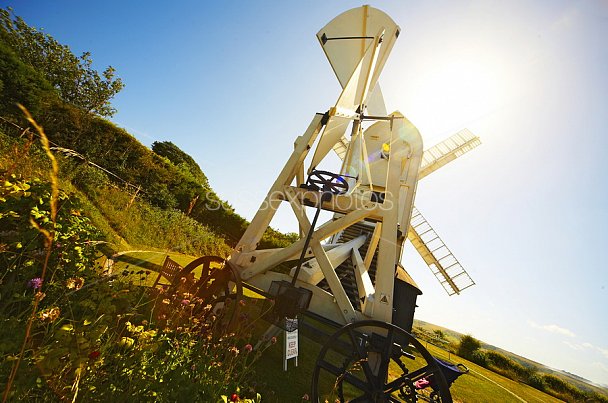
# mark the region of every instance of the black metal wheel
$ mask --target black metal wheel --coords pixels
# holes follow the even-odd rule
[[[404,402],[431,401],[432,394],[435,402],[452,403],[448,385],[438,364],[430,354],[413,336],[397,326],[388,323],[372,320],[366,320],[346,325],[333,334],[320,351],[313,374],[311,395],[313,402],[333,401],[346,402]],[[422,384],[421,379],[427,387],[416,386]]]
[[[238,315],[243,292],[242,283],[239,275],[235,268],[225,259],[215,256],[204,256],[194,260],[184,267],[174,278],[170,289],[173,294],[184,301],[193,302],[192,315],[206,317],[214,314],[219,320],[216,325],[216,331],[222,333],[233,328],[238,320]]]
[[[349,188],[349,186],[345,179],[340,175],[326,171],[319,171],[315,170],[309,175],[307,183],[309,186],[323,192],[328,192],[337,195],[343,194],[347,192]]]

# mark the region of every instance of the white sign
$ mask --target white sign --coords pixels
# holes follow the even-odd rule
[[[286,318],[285,321],[291,321],[294,323],[286,323],[286,325],[294,324],[295,330],[291,331],[292,332],[285,331],[284,338],[284,370],[287,371],[287,363],[289,359],[295,358],[295,365],[297,368],[298,344],[298,340],[297,319],[290,319]]]
[[[285,359],[297,358],[298,354],[298,331],[297,329],[293,331],[285,333]]]

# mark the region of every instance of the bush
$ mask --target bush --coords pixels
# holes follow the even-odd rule
[[[483,367],[488,367],[488,360],[487,356],[485,352],[479,349],[476,350],[475,349],[471,355],[471,361]]]
[[[495,351],[487,351],[487,357],[490,364],[500,370],[499,372],[512,379],[522,381],[527,383],[529,378],[536,371],[532,368],[526,367],[506,356]]]
[[[139,200],[126,192],[111,186],[103,188],[93,200],[97,207],[109,222],[112,229],[122,236],[129,244],[137,246],[153,246],[157,248],[194,255],[215,255],[225,257],[230,253],[230,249],[222,238],[205,226],[177,210],[165,210],[151,205],[144,200]]]
[[[527,384],[541,391],[545,391],[546,387],[546,386],[543,375],[538,373],[534,373],[527,379]]]
[[[62,166],[63,175],[77,188],[82,191],[90,197],[95,197],[99,195],[110,183],[108,176],[103,171],[84,162],[80,161],[67,160]]]
[[[101,234],[80,211],[79,200],[60,191],[57,206],[56,224],[52,222],[49,206],[51,195],[50,184],[38,180],[26,181],[13,175],[5,179],[0,194],[0,240],[4,253],[0,254],[0,268],[3,274],[3,280],[0,284],[0,296],[14,296],[14,298],[2,298],[0,305],[0,313],[9,316],[22,316],[24,310],[28,310],[33,293],[38,287],[28,287],[28,281],[40,276],[45,267],[51,278],[59,280],[48,284],[45,288],[46,299],[40,306],[44,308],[47,301],[52,301],[62,293],[63,286],[61,281],[91,273],[93,262],[97,256],[96,244],[101,238]],[[44,233],[54,234],[52,248],[48,249],[48,238]]]
[[[77,199],[64,193],[59,193],[56,225],[50,217],[50,185],[41,181],[28,181],[13,175],[7,178],[0,190],[0,244],[3,250],[0,262],[4,280],[0,285],[0,377],[6,380],[16,367],[16,377],[5,386],[11,401],[50,401],[65,400],[96,401],[123,400],[168,402],[189,400],[204,401],[218,401],[222,395],[237,393],[259,400],[259,396],[249,387],[250,367],[264,350],[253,351],[247,327],[241,327],[219,339],[213,333],[222,323],[222,312],[211,312],[211,306],[199,298],[179,293],[152,292],[129,284],[125,273],[110,277],[103,275],[95,264],[99,233],[79,209]],[[25,342],[28,349],[19,353]]]
[[[470,335],[465,335],[461,337],[461,338],[457,354],[462,357],[468,359],[472,360],[472,356],[474,351],[478,350],[481,346],[481,342]]]
[[[583,401],[587,398],[586,394],[579,389],[560,378],[554,375],[545,375],[543,379],[546,386],[546,391],[551,394],[557,397],[561,398],[565,398],[565,400],[579,400]]]

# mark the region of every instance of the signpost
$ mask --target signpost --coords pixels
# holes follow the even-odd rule
[[[285,318],[286,324],[286,329],[294,329],[291,331],[285,330],[284,339],[284,347],[283,351],[284,363],[284,371],[287,371],[288,361],[290,359],[295,358],[295,366],[298,366],[297,356],[298,356],[298,318],[291,319],[289,318]]]

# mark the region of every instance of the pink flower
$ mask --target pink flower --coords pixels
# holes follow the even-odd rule
[[[188,305],[190,304],[190,300],[186,299],[184,299],[181,301],[182,305]]]
[[[248,353],[252,351],[253,350],[253,346],[251,344],[247,344],[244,346],[244,350]]]
[[[28,281],[27,286],[30,288],[36,289],[40,289],[42,285],[43,281],[41,278],[37,277],[38,278],[33,278]]]
[[[271,341],[271,344],[276,344],[277,340],[276,336],[273,336],[270,341]]]

